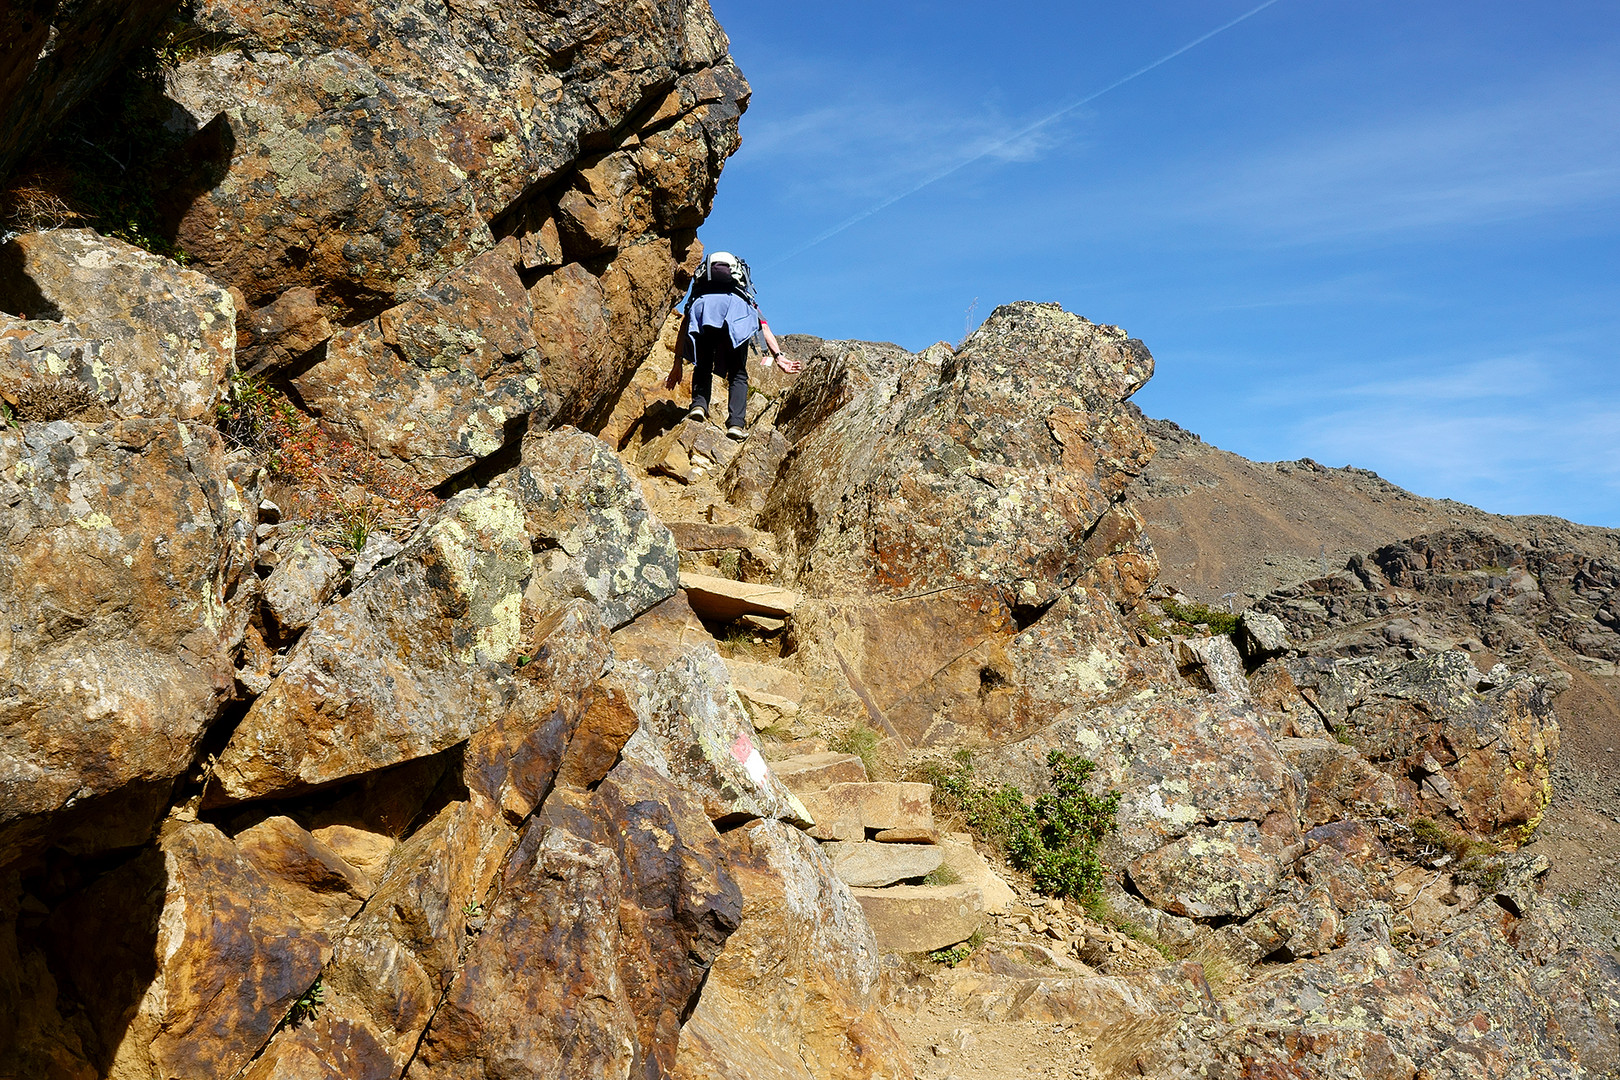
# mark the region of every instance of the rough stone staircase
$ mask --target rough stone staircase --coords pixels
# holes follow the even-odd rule
[[[837,723],[816,712],[816,695],[783,654],[800,596],[782,586],[782,561],[775,536],[753,527],[788,444],[772,425],[779,386],[767,385],[750,401],[748,438],[734,442],[712,423],[688,419],[658,380],[669,360],[660,350],[643,367],[603,436],[637,474],[653,510],[670,529],[679,550],[681,592],[616,635],[630,651],[666,664],[698,644],[718,650],[773,777],[797,799],[811,819],[804,826],[863,910],[883,954],[936,954],[978,935],[986,942],[965,964],[903,964],[884,991],[893,1018],[919,1052],[919,1076],[1009,1075],[996,1047],[1012,1036],[1043,1062],[1065,1060],[1064,1047],[1078,1053],[1075,1075],[1107,1075],[1189,1014],[1213,1015],[1210,989],[1197,964],[1174,965],[1127,933],[1007,884],[966,833],[942,832],[933,816],[931,784],[874,778],[860,756],[828,749]],[[953,1025],[943,1043],[927,1028],[943,1016]]]
[[[735,692],[752,720],[773,774],[797,797],[815,821],[809,830],[865,910],[883,952],[926,953],[972,938],[990,913],[1006,912],[1016,897],[964,834],[940,835],[932,815],[932,785],[871,778],[860,756],[828,751],[825,721],[804,708],[806,688],[800,676],[773,656],[771,647],[789,627],[799,597],[776,584],[782,567],[775,537],[752,526],[788,444],[772,425],[783,383],[767,376],[750,396],[748,438],[733,441],[713,422],[689,419],[655,377],[669,365],[664,348],[650,358],[602,435],[640,477],[652,508],[672,531],[680,553],[680,595],[660,617],[684,621],[679,629],[663,625],[648,633],[681,648],[708,640],[722,650]],[[721,631],[731,642],[716,642],[710,630]],[[738,640],[752,647],[742,651],[731,645]]]

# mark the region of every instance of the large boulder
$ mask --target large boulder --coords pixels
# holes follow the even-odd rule
[[[597,607],[612,628],[622,626],[675,595],[678,577],[678,557],[671,531],[651,514],[642,491],[607,445],[590,435],[566,428],[553,431],[532,431],[524,439],[520,464],[497,482],[518,497],[524,509],[524,527],[538,549],[536,571],[525,597],[525,605],[537,613],[546,613],[571,598],[586,599]]]
[[[723,837],[728,866],[743,891],[742,922],[715,960],[693,1014],[682,1028],[674,1075],[679,1080],[745,1080],[764,1075],[790,1080],[871,1080],[909,1077],[910,1065],[903,1045],[882,1012],[877,944],[861,908],[808,838],[779,822],[760,822]]]
[[[1077,649],[1095,690],[1122,691],[1125,635],[1113,606],[1134,604],[1156,571],[1138,516],[1118,499],[1153,451],[1126,401],[1151,375],[1153,361],[1142,343],[1049,305],[1021,303],[1000,308],[954,353],[944,345],[905,357],[848,352],[819,358],[782,403],[776,423],[794,442],[760,519],[782,539],[788,576],[808,598],[795,619],[807,666],[843,673],[891,733],[911,743],[948,741],[964,728],[1002,738],[1046,717],[1024,700],[1020,661],[1018,635],[1049,618],[1060,624],[1077,617],[1103,630]]]
[[[688,1015],[716,953],[738,923],[742,901],[723,861],[720,839],[698,805],[648,771],[627,763],[611,772],[589,807],[566,803],[528,825],[505,868],[480,932],[469,948],[461,976],[427,1029],[408,1076],[461,1076],[484,1061],[502,1061],[502,1075],[519,1078],[670,1075],[683,1016]]]
[[[623,749],[624,757],[647,766],[698,798],[714,822],[735,824],[758,818],[778,819],[809,826],[813,819],[798,798],[776,777],[760,752],[750,717],[733,690],[726,665],[712,648],[691,649],[660,672],[636,661],[623,662],[614,674],[635,709],[640,724]]]
[[[255,702],[221,754],[214,773],[216,798],[242,800],[306,789],[436,753],[465,740],[501,712],[514,692],[510,675],[525,645],[521,635],[522,596],[533,565],[521,504],[510,493],[472,491],[448,502],[386,567],[320,615],[297,642],[277,680]]]
[[[0,310],[26,317],[22,320],[0,320],[0,355],[8,361],[0,371],[0,389],[16,393],[28,380],[67,379],[81,384],[117,416],[126,418],[171,416],[190,421],[211,421],[233,363],[236,337],[234,301],[228,292],[201,274],[119,240],[105,238],[88,229],[63,229],[22,234],[0,248]]]
[[[137,788],[167,793],[167,785],[191,765],[202,737],[229,701],[235,684],[234,663],[257,583],[250,573],[254,516],[228,477],[220,437],[210,429],[156,419],[116,421],[93,428],[61,421],[0,430],[0,703],[0,864],[49,825],[41,816]],[[152,819],[120,812],[103,840],[113,847],[139,843]]]

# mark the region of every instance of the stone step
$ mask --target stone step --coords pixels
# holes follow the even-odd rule
[[[857,783],[836,783],[822,790],[807,792],[799,796],[817,822],[810,835],[821,840],[866,840],[868,832],[907,830],[906,836],[916,836],[911,830],[933,831],[934,827],[931,805],[932,785],[924,783],[876,782]]]
[[[940,867],[944,858],[942,850],[935,845],[867,842],[834,842],[823,845],[822,851],[831,861],[838,877],[852,887],[878,888],[925,877]]]
[[[985,900],[982,890],[975,886],[960,884],[948,886],[920,886],[898,885],[882,888],[851,888],[851,892],[860,904],[875,934],[879,950],[883,952],[920,953],[946,948],[970,938],[986,920]]]
[[[730,673],[733,686],[740,692],[760,692],[797,703],[802,702],[805,689],[803,679],[796,673],[780,667],[738,659],[727,659],[725,663]]]
[[[772,763],[772,769],[785,786],[802,798],[809,793],[822,791],[836,784],[866,782],[868,778],[862,760],[856,755],[825,751],[778,759]]]
[[[972,845],[971,839],[962,834],[939,840],[942,864],[958,877],[959,883],[979,887],[984,894],[986,911],[992,914],[1006,913],[1017,900],[1016,891],[1002,879]]]
[[[680,584],[692,609],[702,618],[713,621],[728,622],[746,614],[756,614],[774,618],[790,617],[798,601],[798,594],[776,587],[690,573],[683,570],[680,574]]]

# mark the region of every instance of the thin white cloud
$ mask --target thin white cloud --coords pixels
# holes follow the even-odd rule
[[[1513,100],[1436,110],[1352,129],[1324,129],[1292,144],[1265,151],[1245,150],[1242,158],[1209,169],[1207,183],[1164,182],[1165,187],[1181,187],[1180,196],[1166,199],[1178,220],[1194,219],[1221,229],[1238,228],[1279,243],[1311,243],[1475,225],[1620,202],[1620,78],[1605,70],[1565,75]]]
[[[1609,525],[1620,519],[1620,457],[1615,451],[1620,418],[1611,386],[1590,397],[1581,391],[1593,383],[1594,370],[1573,367],[1551,355],[1525,353],[1447,365],[1424,358],[1378,366],[1363,380],[1344,384],[1296,383],[1265,394],[1267,415],[1276,415],[1284,398],[1292,404],[1286,439],[1303,454],[1331,464],[1366,466],[1420,493],[1454,498],[1500,512],[1547,513],[1546,493],[1551,483],[1576,492],[1576,518]]]

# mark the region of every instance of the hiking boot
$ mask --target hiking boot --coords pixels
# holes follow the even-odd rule
[[[743,428],[736,426],[727,427],[726,436],[734,440],[743,440],[747,437],[747,433]]]
[[[694,407],[686,415],[685,420],[705,421],[708,417],[705,409]]]

